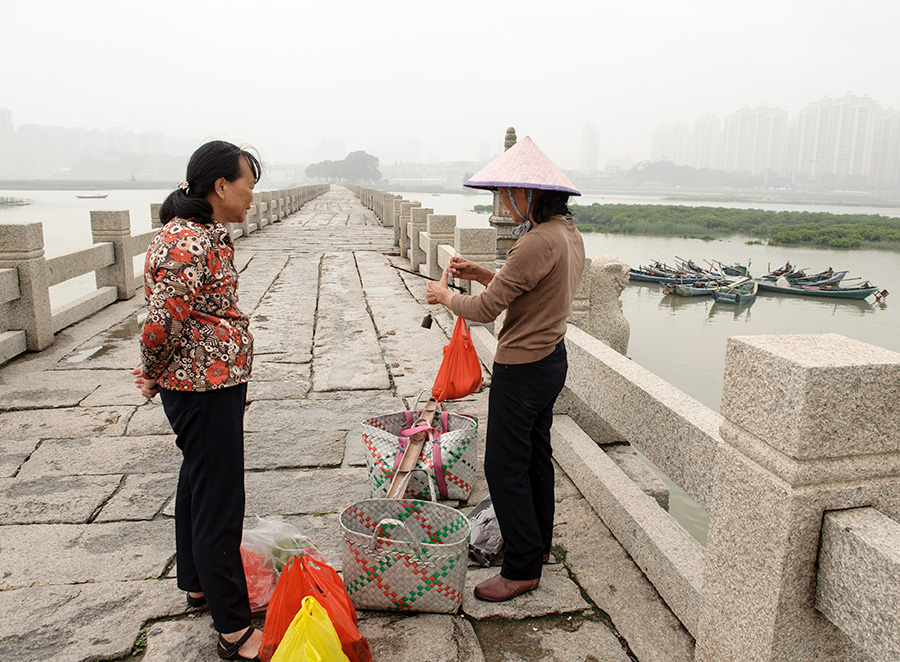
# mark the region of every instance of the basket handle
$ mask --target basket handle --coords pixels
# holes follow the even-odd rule
[[[374,528],[371,539],[371,551],[374,553],[380,546],[379,540],[388,540],[394,542],[410,542],[415,548],[417,556],[423,564],[432,564],[425,555],[421,542],[416,539],[412,534],[404,522],[394,518],[385,518],[379,521],[378,525]],[[379,537],[378,533],[383,533],[383,528],[388,525],[398,526],[403,529],[410,541],[401,541],[383,536]]]
[[[423,472],[426,476],[426,482],[428,486],[430,500],[435,503],[437,500],[432,484],[432,473],[423,468],[415,468],[405,472],[401,475],[400,471],[395,472],[394,477],[390,485],[386,498],[399,500],[403,498],[405,494],[413,473],[418,471]]]

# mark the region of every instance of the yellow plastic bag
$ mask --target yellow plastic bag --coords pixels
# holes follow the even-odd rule
[[[350,662],[343,652],[339,637],[326,611],[313,596],[305,596],[302,601],[300,609],[285,633],[270,662]]]

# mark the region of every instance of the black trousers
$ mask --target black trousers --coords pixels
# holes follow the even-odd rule
[[[565,383],[568,365],[564,340],[560,342],[550,355],[534,363],[514,365],[494,363],[489,399],[488,422],[485,455],[485,472],[499,526],[505,543],[501,576],[511,580],[529,580],[541,577],[543,553],[550,553],[555,505],[554,474],[550,433],[553,417],[553,406]]]
[[[202,392],[187,392],[161,389],[160,394],[165,413],[177,437],[176,443],[183,454],[175,505],[177,580],[180,590],[205,593],[215,628],[220,632],[234,632],[250,625],[250,606],[240,551],[245,502],[244,483],[243,422],[247,385],[241,385]]]

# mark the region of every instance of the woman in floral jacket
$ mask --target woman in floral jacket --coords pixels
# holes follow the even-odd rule
[[[250,607],[240,551],[244,507],[243,422],[247,383],[251,375],[253,344],[248,317],[237,308],[238,273],[234,265],[234,246],[224,223],[242,223],[253,199],[253,190],[260,177],[260,163],[254,155],[227,142],[214,141],[201,146],[190,158],[186,178],[160,207],[162,226],[151,242],[146,259],[144,277],[147,311],[140,342],[142,365],[132,371],[143,394],[150,399],[158,393],[183,455],[175,506],[178,587],[186,591],[189,606],[208,604],[215,628],[219,633],[218,654],[225,659],[256,659],[262,634],[250,626]]]

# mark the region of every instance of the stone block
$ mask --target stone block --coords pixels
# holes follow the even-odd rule
[[[900,660],[900,524],[872,508],[850,509],[825,513],[818,559],[818,578],[816,592],[816,607],[876,661]]]
[[[86,582],[125,582],[158,578],[175,554],[174,522],[167,520],[160,521],[80,524],[41,524],[0,526],[0,546],[4,554],[4,572],[0,579],[0,596],[7,590],[36,586],[75,584]]]
[[[619,468],[642,492],[656,501],[663,510],[668,510],[669,500],[669,489],[666,485],[652,470],[648,465],[639,458],[636,451],[628,444],[606,445],[602,449],[607,455]]]
[[[312,515],[337,512],[356,501],[371,497],[371,490],[366,470],[361,468],[335,469],[297,469],[264,472],[250,472],[245,475],[246,513],[263,517],[270,515]]]
[[[164,506],[175,493],[177,485],[178,477],[175,473],[158,473],[154,474],[133,474],[126,476],[121,488],[100,511],[94,521],[99,522],[149,520],[161,512]]]
[[[426,216],[426,228],[428,233],[432,235],[448,235],[452,241],[455,236],[456,221],[457,223],[456,215],[440,215],[432,213]]]
[[[0,436],[12,439],[44,439],[77,438],[95,436],[114,436],[123,434],[128,417],[134,409],[133,407],[108,407],[86,408],[75,407],[62,409],[49,409],[7,412],[0,413]]]
[[[45,440],[34,452],[27,462],[23,464],[19,476],[25,478],[36,478],[44,476],[125,474],[136,473],[170,473],[178,471],[181,463],[181,453],[175,445],[175,435],[101,437]]]
[[[585,613],[547,619],[516,621],[481,621],[474,624],[486,659],[522,662],[537,660],[552,662],[582,662],[586,661],[627,662],[631,660],[617,638],[612,627],[606,624],[602,616],[594,613]]]
[[[492,260],[496,259],[497,241],[497,231],[493,228],[483,228],[455,227],[454,232],[454,245],[458,254],[471,260],[470,256],[484,256],[488,259]]]
[[[15,440],[0,438],[0,477],[6,478],[15,476],[24,462],[28,459],[40,442],[41,441],[35,439],[29,440]]]
[[[93,515],[110,497],[120,485],[121,476],[44,476],[34,479],[17,477],[0,479],[0,525],[25,524],[67,524],[87,523]]]
[[[474,597],[473,591],[476,585],[494,576],[500,571],[496,568],[484,568],[469,570],[466,575],[466,587],[464,593],[462,610],[470,618],[477,620],[496,618],[517,619],[536,618],[553,614],[569,614],[589,609],[590,605],[584,600],[577,585],[570,578],[564,566],[544,566],[539,587],[510,601],[497,603],[481,601]]]
[[[456,615],[432,614],[400,614],[360,611],[359,630],[367,638],[374,660],[426,660],[430,662],[485,662],[477,637],[470,623]]]
[[[177,589],[175,580],[153,580],[144,581],[114,581],[73,585],[26,588],[0,592],[0,658],[22,662],[81,662],[85,660],[128,659],[141,628],[145,623],[177,615],[185,610],[184,594]],[[178,658],[182,660],[203,660],[201,646],[196,640],[190,640],[191,654]],[[205,650],[216,656],[212,636]],[[212,624],[205,615],[200,621],[208,627]]]
[[[245,468],[254,470],[269,469],[341,466],[343,458],[347,432],[343,430],[310,430],[297,427],[294,429],[260,433],[249,433],[245,435]]]
[[[135,412],[128,422],[126,434],[130,436],[165,435],[174,435],[173,431],[158,397],[136,408]]]
[[[900,390],[900,354],[834,334],[817,335],[778,335],[733,337],[728,340],[721,411],[724,416],[782,453],[797,459],[829,458],[900,451],[900,416],[894,414]]]

